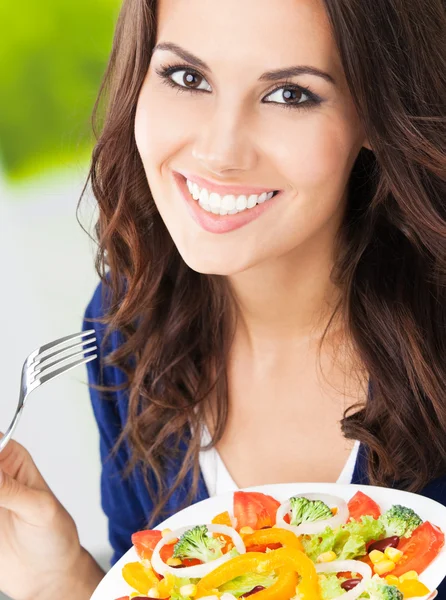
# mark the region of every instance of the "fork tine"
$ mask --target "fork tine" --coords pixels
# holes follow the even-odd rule
[[[81,332],[60,338],[54,341],[44,345],[37,349],[36,354],[40,354],[44,352],[49,349],[55,348],[63,344],[68,341],[73,340],[77,338],[81,338],[91,334],[95,334],[96,333],[94,329],[93,329]]]
[[[35,360],[30,363],[29,367],[34,368],[56,356],[60,356],[64,352],[69,350],[83,347],[91,343],[96,343],[96,337],[94,336],[92,337],[75,343],[60,349],[43,357],[37,356]],[[85,348],[85,351],[88,351],[88,348]]]
[[[29,376],[32,378],[36,378],[38,375],[47,371],[56,365],[61,364],[67,360],[80,356],[84,356],[86,352],[91,352],[97,349],[96,345],[84,349],[80,351],[64,356],[48,364],[42,365],[35,368],[35,364],[31,365],[30,370]]]
[[[89,362],[97,358],[96,354],[83,359],[78,360],[70,364],[64,366],[46,375],[37,378],[34,383],[38,382],[38,385],[44,384],[46,382],[76,367]]]

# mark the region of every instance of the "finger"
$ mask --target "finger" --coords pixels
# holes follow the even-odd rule
[[[7,445],[0,453],[0,469],[22,484],[40,490],[51,491],[34,462],[32,457],[26,448],[15,440],[10,440]],[[3,435],[0,431],[0,440]]]
[[[22,484],[5,472],[0,470],[0,507],[8,510],[14,513],[22,520],[31,525],[38,526],[50,521],[53,511],[56,510],[56,502],[52,495],[44,491],[34,489]]]

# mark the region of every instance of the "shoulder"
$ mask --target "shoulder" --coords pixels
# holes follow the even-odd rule
[[[430,498],[446,506],[446,474],[442,476],[433,480],[419,492],[422,495]]]
[[[82,330],[95,332],[97,350],[94,350],[98,357],[86,364],[91,399],[95,416],[100,426],[104,423],[110,424],[114,422],[114,428],[118,430],[121,422],[127,418],[127,397],[126,390],[127,378],[124,372],[116,366],[107,363],[107,357],[125,342],[123,334],[117,330],[110,330],[106,338],[107,325],[103,321],[110,308],[112,300],[111,287],[107,284],[107,280],[98,283],[86,307],[83,320]],[[104,386],[108,388],[122,385],[122,390],[111,391],[99,390],[96,386]]]
[[[110,278],[108,273],[104,280],[99,281],[86,307],[83,320],[83,331],[93,330],[97,339],[102,361],[106,355],[114,350],[123,343],[123,335],[118,331],[111,331],[105,340],[105,335],[107,327],[103,321],[112,306],[113,298],[112,290],[109,284]]]

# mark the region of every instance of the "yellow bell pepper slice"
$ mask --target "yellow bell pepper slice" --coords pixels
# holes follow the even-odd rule
[[[321,599],[316,569],[311,559],[302,552],[294,548],[284,547],[267,553],[251,552],[237,556],[223,564],[201,579],[197,586],[197,598],[211,594],[211,590],[216,588],[231,580],[248,572],[264,573],[270,571],[279,571],[279,577],[271,587],[256,593],[256,600],[287,600],[296,594],[297,574],[301,577],[300,583],[297,587],[301,600],[317,600]],[[290,572],[296,577],[291,578]]]
[[[159,581],[154,571],[149,567],[145,567],[139,562],[126,563],[122,569],[122,575],[125,581],[133,588],[140,593],[147,594],[149,589],[158,585]]]
[[[405,580],[405,581],[398,583],[397,586],[403,594],[405,598],[409,598],[427,595],[430,590],[421,582],[417,580]]]
[[[244,537],[244,542],[246,547],[255,546],[260,545],[258,546],[280,543],[284,547],[294,548],[302,552],[304,551],[301,541],[293,532],[279,527],[275,527],[271,528],[267,528],[256,531],[253,533]]]

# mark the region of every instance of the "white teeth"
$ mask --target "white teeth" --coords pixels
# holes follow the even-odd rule
[[[251,209],[258,204],[260,204],[273,197],[274,192],[264,192],[260,195],[252,194],[248,196],[243,194],[236,197],[235,195],[229,194],[222,196],[214,192],[210,192],[204,188],[200,188],[196,183],[186,180],[188,189],[195,201],[198,200],[199,204],[203,209],[220,215],[235,214],[247,209]]]
[[[200,189],[198,185],[194,183],[192,187],[192,194],[194,199],[197,200],[199,199],[200,191]]]
[[[220,208],[220,197],[219,195],[215,193],[211,193],[209,197],[209,203],[211,207],[216,207]]]
[[[253,208],[257,203],[258,196],[253,194],[248,197],[247,206],[249,208]]]
[[[236,199],[234,195],[225,195],[222,199],[221,204],[222,208],[223,208],[229,212],[230,211],[236,208]]]
[[[243,210],[247,208],[247,197],[244,195],[242,195],[238,197],[236,201],[236,207],[239,211]]]
[[[202,189],[201,190],[199,196],[199,202],[202,204],[210,204],[209,199],[209,195],[208,191],[204,188]]]

